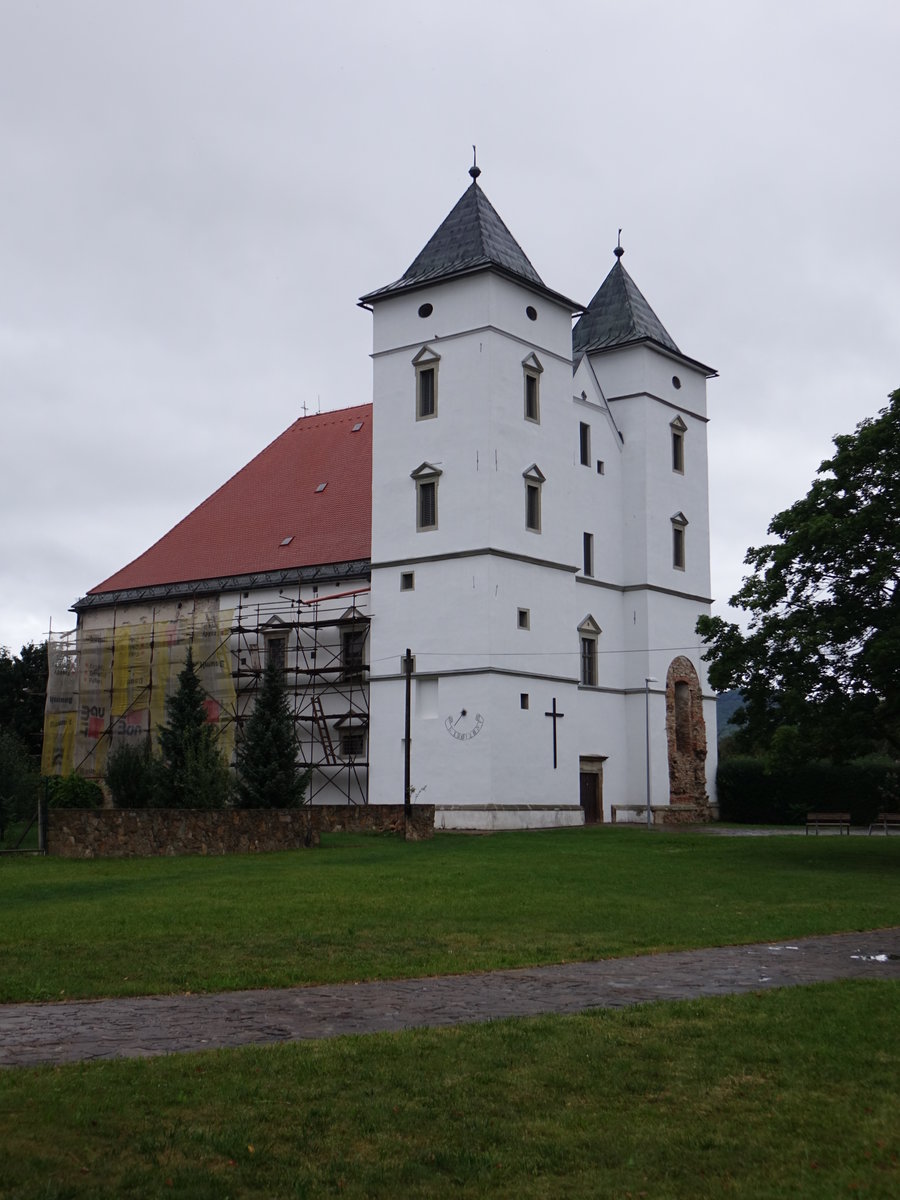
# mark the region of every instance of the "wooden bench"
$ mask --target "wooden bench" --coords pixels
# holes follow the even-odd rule
[[[820,826],[824,828],[832,828],[837,827],[840,836],[846,830],[849,837],[850,831],[850,812],[808,812],[806,816],[806,835],[812,826],[818,836]]]
[[[900,828],[900,812],[881,812],[873,822],[869,825],[868,832],[870,836],[874,828],[881,828],[887,837],[890,826]]]

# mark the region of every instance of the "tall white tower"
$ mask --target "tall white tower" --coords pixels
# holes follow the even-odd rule
[[[567,617],[577,561],[564,480],[572,458],[568,413],[572,396],[571,320],[579,305],[547,288],[478,185],[478,167],[471,168],[472,183],[401,279],[362,298],[374,313],[374,354],[370,800],[395,803],[403,799],[404,686],[400,658],[408,645],[415,656],[411,731],[412,787],[438,808],[438,824],[467,827],[580,823],[576,753],[563,718],[545,717],[545,712],[565,712],[566,697],[577,687],[577,645]]]

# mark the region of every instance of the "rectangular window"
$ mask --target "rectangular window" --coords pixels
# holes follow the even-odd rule
[[[520,693],[520,708],[523,710],[529,710],[529,693]]]
[[[359,629],[344,629],[342,633],[342,663],[344,679],[357,678],[361,676],[364,663],[364,649],[367,631]]]
[[[365,753],[366,739],[365,733],[361,731],[346,730],[341,732],[340,751],[341,757],[346,759],[364,757]]]
[[[517,627],[520,629],[526,630],[530,629],[530,610],[525,608],[519,608],[517,611]]]
[[[400,576],[400,590],[405,591],[414,590],[414,572],[402,572]]]
[[[673,539],[673,567],[683,570],[685,567],[685,530],[683,526],[679,525],[673,525],[672,529]]]
[[[539,393],[539,375],[526,370],[525,377],[525,418],[536,423],[540,422]]]
[[[581,422],[579,427],[580,445],[580,461],[582,465],[590,466],[591,460],[591,432],[589,424]]]
[[[428,419],[436,416],[437,408],[436,367],[432,366],[419,366],[417,370],[417,420]]]
[[[581,641],[581,684],[588,686],[597,686],[597,644],[595,638],[582,636]]]
[[[282,672],[285,670],[286,662],[286,653],[287,641],[286,636],[282,635],[276,636],[269,636],[265,638],[266,661],[273,664]]]
[[[436,480],[417,481],[417,499],[418,503],[417,522],[418,531],[437,528],[437,509],[436,502],[437,484]]]
[[[540,496],[540,485],[529,482],[526,485],[526,528],[531,531],[540,532],[541,527]]]
[[[673,429],[672,434],[672,468],[674,472],[680,473],[684,474],[684,435],[682,431]]]
[[[585,576],[593,576],[594,571],[593,560],[593,534],[584,531],[583,536],[583,572]]]
[[[605,472],[605,466],[603,460],[597,460],[596,468],[599,475],[603,475]]]

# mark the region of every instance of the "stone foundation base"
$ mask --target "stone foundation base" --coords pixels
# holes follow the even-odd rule
[[[551,805],[436,805],[434,812],[434,829],[439,830],[507,830],[549,828],[584,825],[584,814],[580,806]]]

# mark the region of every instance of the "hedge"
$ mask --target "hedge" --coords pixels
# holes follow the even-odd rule
[[[788,768],[769,767],[765,760],[748,756],[735,756],[719,761],[717,784],[720,819],[728,822],[764,824],[803,824],[808,811],[850,811],[852,824],[868,825],[879,811],[900,809],[900,764],[887,760],[860,760],[837,765],[822,761]]]

